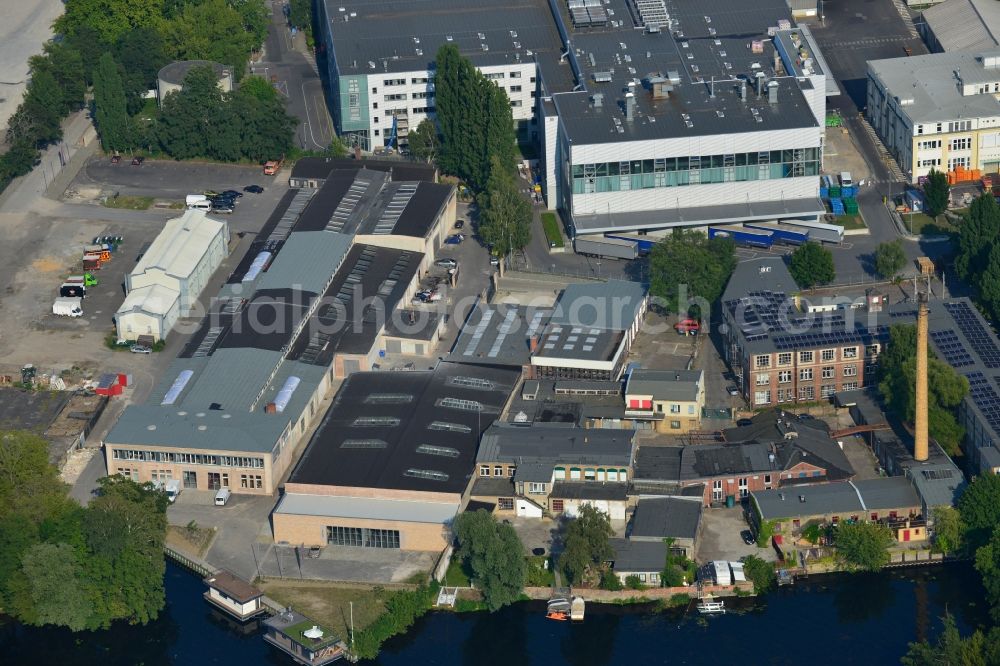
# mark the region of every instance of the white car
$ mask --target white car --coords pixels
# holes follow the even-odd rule
[[[449,258],[439,259],[440,260],[435,261],[435,266],[448,269],[453,269],[457,267],[459,263],[454,259]]]

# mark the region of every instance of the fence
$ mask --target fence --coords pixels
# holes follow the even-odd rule
[[[676,595],[686,594],[695,600],[699,595],[699,589],[696,585],[685,587],[653,587],[636,590],[625,590],[615,591],[596,589],[574,589],[573,593],[589,601],[598,603],[639,599],[658,600],[667,600]],[[716,596],[736,596],[739,590],[746,593],[754,593],[753,583],[746,582],[728,586],[716,585],[704,585],[700,587],[701,594],[710,594]],[[552,587],[526,587],[524,591],[525,595],[534,600],[546,600],[552,597]]]
[[[204,577],[212,575],[216,571],[208,566],[208,564],[189,557],[170,547],[165,545],[164,552],[166,556],[177,564],[191,571]]]

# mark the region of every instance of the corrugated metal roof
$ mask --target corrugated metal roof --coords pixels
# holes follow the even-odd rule
[[[166,221],[163,229],[157,236],[132,271],[131,275],[140,275],[153,268],[157,268],[170,275],[183,278],[189,276],[201,260],[214,240],[219,234],[228,235],[228,226],[226,222],[207,217],[205,211],[195,210],[188,210],[180,217]]]
[[[400,500],[295,494],[290,493],[283,496],[274,510],[274,514],[318,516],[344,518],[429,523],[444,523],[454,518],[460,505],[456,502],[425,502],[410,500]]]
[[[947,0],[923,12],[923,19],[930,28],[941,47],[945,51],[961,50],[970,51],[995,48],[999,43],[995,35],[1000,29],[1000,4],[993,0]]]
[[[751,492],[765,520],[806,516],[815,516],[831,514],[857,514],[915,507],[920,507],[921,502],[909,479],[902,477],[890,477],[868,480],[785,487],[778,489]]]
[[[159,316],[165,316],[174,308],[180,296],[179,292],[156,283],[131,290],[115,314],[122,315],[136,311],[140,311]]]
[[[564,289],[557,302],[550,323],[568,326],[588,327],[598,329],[625,330],[631,327],[646,298],[646,289],[641,283],[619,280],[609,280],[605,282],[571,283]]]
[[[306,292],[321,293],[341,264],[351,246],[352,237],[342,234],[324,231],[298,232],[290,234],[274,261],[260,279],[258,290],[279,289],[294,287]]]
[[[213,353],[204,369],[187,389],[179,404],[186,409],[201,410],[208,409],[211,404],[219,403],[227,410],[235,412],[246,412],[263,388],[269,377],[282,359],[282,353],[249,348],[224,348]]]

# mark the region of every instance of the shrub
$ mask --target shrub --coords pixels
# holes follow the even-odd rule
[[[600,582],[600,588],[605,590],[614,591],[619,591],[623,589],[623,587],[617,575],[609,569],[602,572]]]
[[[625,588],[632,590],[639,590],[645,588],[645,584],[641,581],[637,575],[628,575],[625,580]]]

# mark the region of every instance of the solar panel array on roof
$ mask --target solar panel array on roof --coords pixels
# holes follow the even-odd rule
[[[953,331],[947,330],[932,331],[930,335],[938,351],[944,358],[947,363],[955,368],[973,365],[974,361],[959,338]]]
[[[1000,398],[983,373],[979,372],[973,372],[966,375],[970,385],[970,396],[977,407],[983,414],[994,430],[1000,431]]]
[[[986,367],[991,368],[1000,368],[1000,353],[989,332],[966,302],[944,303],[946,309],[952,317],[964,336],[969,342]]]
[[[798,348],[804,346],[810,347],[825,346],[841,346],[845,344],[855,343],[868,345],[877,342],[886,342],[889,337],[889,326],[879,325],[874,327],[857,329],[853,331],[837,331],[810,333],[799,335],[781,336],[774,339],[776,349],[781,350]]]

